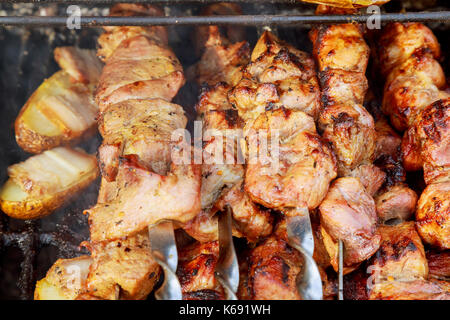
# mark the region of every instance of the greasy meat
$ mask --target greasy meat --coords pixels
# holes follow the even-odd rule
[[[450,250],[440,251],[432,250],[428,250],[426,256],[428,261],[429,273],[429,277],[432,278],[449,281],[450,279]]]
[[[243,271],[246,272],[247,281],[247,285],[240,288],[239,297],[254,300],[297,300],[301,299],[296,286],[296,279],[302,267],[302,261],[301,254],[296,250],[292,248],[283,240],[272,236],[267,239],[249,252],[246,263],[248,269]]]
[[[416,119],[414,124],[405,134],[402,146],[402,150],[404,155],[405,168],[419,169],[423,166],[425,182],[428,184],[433,183],[446,182],[450,182],[450,98],[443,100],[439,100],[428,106],[420,112]]]
[[[375,122],[376,136],[376,140],[375,159],[376,159],[383,155],[396,156],[401,144],[402,139],[390,125],[385,117],[382,117]]]
[[[323,110],[319,117],[319,129],[323,134],[324,139],[332,145],[338,161],[338,172],[340,176],[344,176],[361,164],[373,162],[376,135],[374,121],[372,117],[362,105],[368,86],[365,74],[369,56],[369,48],[365,42],[362,33],[362,27],[355,24],[340,24],[342,25],[321,26],[312,30],[310,36],[313,46],[313,52],[318,65],[320,82],[322,91]]]
[[[376,166],[372,164],[362,164],[350,172],[348,176],[358,178],[365,188],[368,193],[372,196],[375,195],[385,182],[386,174],[383,170]]]
[[[372,270],[375,274],[375,281],[410,281],[420,279],[426,279],[428,275],[428,263],[425,255],[425,251],[421,240],[415,228],[414,222],[406,222],[393,226],[380,226],[379,231],[381,235],[381,243],[379,249],[372,257],[369,263],[373,267]]]
[[[244,70],[242,78],[230,94],[230,101],[237,107],[240,116],[248,126],[264,111],[283,107],[287,109],[303,111],[315,118],[320,110],[320,92],[316,75],[314,62],[309,55],[276,38],[272,33],[266,31],[259,39],[251,55],[251,61]]]
[[[369,299],[372,300],[450,300],[450,282],[442,281],[414,280],[416,281],[386,281],[375,285],[370,294]]]
[[[382,108],[384,113],[390,117],[391,122],[397,130],[403,131],[413,124],[418,113],[431,103],[443,97],[449,96],[441,90],[445,84],[445,76],[441,67],[438,62],[441,55],[440,46],[432,31],[422,24],[418,23],[392,23],[383,29],[381,37],[378,42],[378,56],[382,75],[386,78]]]
[[[339,239],[343,241],[345,249],[344,254],[344,266],[348,267],[349,269],[373,255],[379,247],[381,238],[377,228],[377,220],[374,200],[367,192],[358,179],[350,177],[336,179],[332,184],[324,200],[319,207],[321,224],[325,247],[326,247],[331,259],[331,263],[334,269],[338,271],[337,250],[337,243]]]
[[[143,229],[149,224],[153,224],[162,219],[170,219],[185,222],[195,217],[200,211],[201,170],[199,165],[183,164],[179,165],[172,163],[169,173],[163,176],[153,172],[144,167],[132,156],[123,157],[115,182],[117,193],[113,200],[103,203],[99,203],[85,212],[89,214],[90,229],[92,241],[100,241],[117,239],[137,232]]]
[[[224,294],[222,289],[214,274],[219,254],[219,245],[217,241],[203,243],[197,242],[180,249],[179,252],[179,259],[177,273],[182,289],[183,295],[183,299],[188,300],[209,300],[207,299],[217,300],[224,299]]]
[[[90,243],[85,244],[90,249],[93,262],[90,267],[90,271],[86,281],[86,294],[91,295],[98,298],[111,300],[124,299],[132,299],[134,300],[145,299],[159,279],[160,267],[152,257],[149,239],[146,230],[138,235],[110,242]]]
[[[410,220],[413,216],[415,211],[418,198],[416,192],[409,188],[406,184],[400,183],[390,187],[384,192],[374,197],[378,219],[383,223],[392,219],[398,219],[404,221]]]
[[[430,184],[423,192],[420,197],[417,205],[416,218],[416,225],[420,235],[424,241],[433,246],[443,249],[450,249],[450,182]]]
[[[336,177],[336,170],[335,159],[327,145],[323,143],[316,132],[314,120],[304,112],[282,108],[262,113],[256,118],[246,139],[249,158],[246,170],[245,188],[252,200],[270,208],[306,207],[310,209],[316,208],[326,195],[330,181]],[[262,142],[267,136],[267,143],[266,147]]]

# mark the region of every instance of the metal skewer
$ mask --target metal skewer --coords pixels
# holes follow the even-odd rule
[[[239,268],[232,236],[232,230],[231,209],[228,205],[225,212],[219,215],[218,221],[219,241],[219,258],[216,267],[215,276],[224,289],[227,300],[237,300],[236,293],[239,283]]]
[[[164,281],[160,288],[154,293],[157,300],[182,300],[182,295],[181,286],[177,277],[176,272],[178,260],[177,248],[175,238],[174,229],[172,221],[163,221],[155,225],[149,227],[148,232],[151,245],[151,252],[155,260],[162,268],[164,272]]]
[[[297,208],[296,210],[299,214],[295,216],[287,216],[287,232],[289,244],[300,252],[304,258],[304,264],[300,274],[298,275],[297,288],[303,299],[308,300],[323,300],[323,295],[322,282],[319,270],[313,258],[312,258],[314,250],[314,239],[313,237],[309,212],[307,208]]]
[[[342,240],[339,239],[338,242],[338,256],[339,260],[338,267],[339,268],[338,273],[338,299],[340,300],[344,300],[343,295],[343,260],[344,260],[343,256],[344,246]]]

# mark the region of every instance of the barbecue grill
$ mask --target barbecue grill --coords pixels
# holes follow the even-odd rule
[[[241,3],[244,16],[198,16],[202,5],[221,1],[215,0],[159,0],[155,1],[133,0],[80,0],[76,1],[52,0],[6,1],[0,2],[1,75],[0,142],[2,150],[0,154],[0,182],[7,180],[6,169],[9,165],[27,159],[27,154],[18,147],[15,141],[13,123],[20,109],[31,94],[43,80],[58,69],[53,59],[53,49],[58,46],[73,45],[85,48],[95,48],[97,36],[102,32],[100,26],[111,25],[169,25],[169,43],[185,68],[196,62],[191,39],[193,26],[201,24],[246,25],[247,40],[253,45],[256,41],[259,27],[266,26],[276,27],[280,38],[310,52],[311,45],[306,33],[312,24],[331,23],[341,23],[351,21],[365,22],[370,14],[361,15],[313,16],[315,5],[300,3],[295,0],[231,0],[227,1]],[[42,278],[56,259],[76,257],[87,252],[78,245],[89,237],[87,218],[81,212],[95,203],[99,186],[97,181],[67,205],[44,219],[19,221],[0,213],[0,299],[32,299],[36,280]],[[450,7],[446,0],[436,0],[423,12],[415,12],[413,8],[408,8],[409,12],[399,14],[402,8],[402,1],[393,1],[382,7],[381,22],[400,21],[414,21],[427,22],[440,41],[444,54],[449,54],[448,31],[450,20]],[[140,3],[157,3],[164,7],[167,16],[161,17],[106,17],[110,5],[119,2]],[[185,108],[191,125],[195,117],[194,107],[199,90],[196,84],[188,82],[174,99]],[[82,8],[81,29],[70,30],[66,27],[67,17],[66,8],[72,4],[77,4]],[[80,145],[90,153],[95,153],[100,143],[100,137],[96,136]],[[443,65],[445,71],[449,74],[448,58]]]

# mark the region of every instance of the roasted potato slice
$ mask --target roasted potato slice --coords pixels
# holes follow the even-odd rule
[[[41,84],[22,108],[15,122],[15,128],[16,140],[20,147],[29,153],[38,153],[62,145],[75,143],[84,137],[96,132],[96,119],[98,108],[93,99],[93,94],[101,68],[101,64],[97,58],[92,57],[94,51],[85,50],[69,47],[55,48],[55,58],[63,69],[57,72]]]
[[[83,291],[92,261],[91,257],[86,255],[71,259],[58,259],[47,273],[45,278],[39,280],[36,284],[34,295],[34,300],[74,300]]]
[[[8,168],[8,173],[10,177],[0,190],[0,206],[4,213],[14,218],[23,219],[29,219],[40,218],[50,213],[61,206],[78,192],[88,186],[98,175],[98,168],[95,156],[87,154],[80,149],[72,149],[65,147],[58,147],[29,158],[23,162],[13,165]]]

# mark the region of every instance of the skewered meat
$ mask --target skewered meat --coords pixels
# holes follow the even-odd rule
[[[65,147],[58,147],[47,151],[41,154],[33,156],[22,162],[11,165],[8,169],[9,178],[0,191],[0,205],[3,212],[15,218],[24,219],[31,219],[46,216],[55,210],[60,207],[79,192],[91,184],[98,177],[98,170],[95,157],[86,153],[80,149],[72,149]]]
[[[394,157],[396,156],[401,145],[402,139],[389,124],[385,117],[381,117],[380,119],[375,122],[376,136],[376,140],[375,159],[377,159],[384,155]]]
[[[224,293],[214,274],[219,254],[219,246],[217,241],[202,243],[196,242],[179,250],[179,261],[177,271],[177,275],[181,284],[184,300],[219,300],[224,299]]]
[[[147,232],[145,231],[131,237],[126,237],[117,241],[93,243],[84,244],[90,249],[93,262],[91,263],[89,274],[86,280],[86,287],[85,294],[99,298],[112,300],[123,299],[132,299],[134,300],[145,299],[159,279],[160,267],[154,260],[151,254],[150,244]]]
[[[325,246],[331,259],[331,263],[334,269],[338,270],[337,252],[339,239],[343,241],[345,247],[344,256],[344,264],[346,273],[352,270],[361,262],[367,259],[374,254],[379,247],[381,238],[377,228],[377,220],[374,201],[364,188],[358,179],[350,177],[336,179],[332,184],[325,198],[319,206],[322,234]]]
[[[83,289],[84,289],[90,266],[92,263],[92,258],[88,256],[83,256],[71,259],[58,259],[48,271],[45,278],[39,280],[36,284],[34,295],[34,300],[74,300],[81,294]]]
[[[410,220],[415,211],[418,198],[416,193],[406,185],[402,183],[399,183],[389,188],[384,192],[374,197],[378,219],[383,223],[393,219],[398,219],[402,221]]]
[[[416,218],[416,225],[420,235],[424,241],[434,246],[444,249],[450,249],[450,182],[445,182],[428,185],[421,195],[417,205]]]
[[[301,270],[303,262],[300,253],[296,250],[290,247],[284,240],[271,236],[251,251],[248,256],[246,263],[248,264],[246,287],[241,286],[238,294],[241,299],[245,298],[255,300],[270,300],[274,299],[289,300],[298,300],[301,298],[297,290],[296,283],[297,276]]]
[[[323,134],[324,139],[332,145],[338,161],[338,172],[340,176],[344,176],[361,164],[370,163],[374,160],[375,144],[376,135],[374,121],[372,117],[362,105],[368,86],[365,74],[369,56],[369,49],[363,38],[361,26],[353,24],[343,24],[339,25],[322,26],[311,31],[310,36],[313,46],[313,52],[318,63],[319,75],[323,96],[324,108],[319,117],[319,129]]]
[[[373,164],[362,164],[350,172],[348,176],[358,178],[368,193],[372,196],[374,196],[384,183],[386,177],[386,173],[381,169]]]
[[[381,5],[390,1],[391,0],[300,0],[304,2],[316,3],[322,5],[331,6],[341,8],[352,8],[367,7],[373,5]],[[345,14],[348,11],[344,11]]]
[[[237,107],[240,116],[246,123],[246,127],[250,127],[253,121],[264,111],[283,107],[287,109],[303,111],[315,118],[320,110],[320,95],[314,62],[309,55],[276,38],[272,33],[266,31],[259,39],[251,55],[251,61],[244,70],[242,78],[230,94],[230,101]]]
[[[368,263],[373,266],[373,271],[376,277],[375,281],[379,282],[384,281],[410,281],[420,279],[426,279],[428,275],[428,263],[425,255],[425,251],[421,240],[415,228],[414,222],[406,222],[393,226],[380,226],[379,231],[381,235],[381,243],[379,249],[372,257]]]
[[[445,77],[442,69],[438,62],[441,55],[440,46],[430,29],[419,23],[393,23],[384,28],[378,45],[380,66],[382,75],[386,78],[382,108],[384,113],[390,117],[391,122],[397,130],[403,131],[413,124],[418,113],[431,103],[448,95],[441,90],[445,84]]]
[[[296,111],[282,108],[275,110],[267,111],[258,116],[251,127],[252,133],[246,139],[249,158],[246,173],[245,188],[252,200],[270,208],[306,207],[312,210],[318,206],[326,194],[330,181],[336,177],[335,159],[327,146],[321,142],[320,137],[316,132],[313,118],[301,111]],[[278,133],[279,146],[278,159],[274,158],[277,147],[272,145],[267,151],[273,156],[266,161],[260,155],[264,155],[260,139],[267,137],[267,141],[272,141],[274,133]],[[259,158],[251,159],[258,156]]]
[[[450,181],[450,98],[443,100],[439,100],[428,106],[419,113],[414,123],[406,133],[402,145],[402,149],[404,156],[404,164],[407,169],[420,169],[423,165],[424,173],[424,179],[427,184]]]
[[[375,285],[370,294],[369,299],[372,300],[450,300],[450,287],[449,282],[443,281],[414,280],[416,281],[385,281]]]
[[[101,68],[101,64],[92,50],[86,50],[73,47],[59,47],[54,50],[55,59],[62,69],[43,82],[22,108],[15,122],[15,133],[17,142],[21,148],[30,153],[40,153],[46,150],[62,145],[73,144],[94,133],[98,108],[93,101],[92,96]]]
[[[450,279],[450,250],[438,252],[434,250],[428,250],[426,256],[428,261],[429,273],[429,277],[432,278],[449,281]]]

